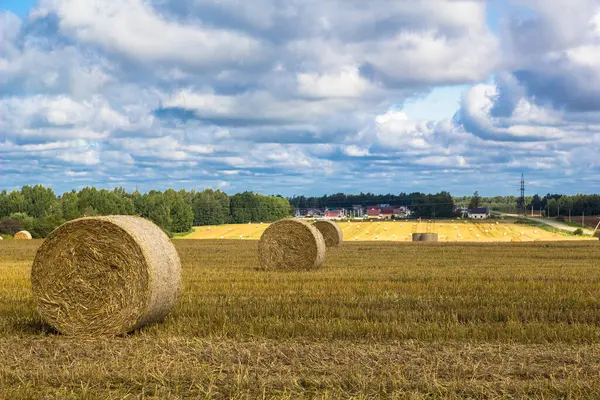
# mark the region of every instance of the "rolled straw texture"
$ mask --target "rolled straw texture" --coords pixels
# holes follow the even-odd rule
[[[32,234],[27,231],[20,231],[15,234],[14,237],[15,240],[31,240],[32,238]]]
[[[135,216],[106,216],[82,218],[65,223],[50,234],[38,250],[32,267],[31,280],[33,293],[39,312],[43,318],[60,332],[67,335],[111,336],[125,334],[148,324],[163,320],[172,309],[180,297],[181,287],[181,265],[177,251],[165,233],[150,221]]]
[[[324,239],[326,247],[341,247],[343,240],[343,233],[338,224],[332,221],[318,221],[313,224],[321,233]]]
[[[271,224],[264,232],[259,242],[258,247],[259,263],[265,269],[277,269],[306,270],[317,268],[324,262],[326,250],[325,242],[322,235],[317,228],[312,225],[302,221],[289,219],[285,219]]]

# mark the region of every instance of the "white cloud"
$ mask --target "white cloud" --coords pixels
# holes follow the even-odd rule
[[[79,153],[71,152],[65,152],[58,155],[57,158],[63,161],[76,164],[81,164],[91,166],[100,164],[100,158],[98,152],[93,150],[89,150],[84,152]]]
[[[346,67],[336,73],[317,74],[313,73],[301,73],[297,76],[299,88],[298,89],[301,95],[318,98],[358,98],[378,90],[377,86],[373,84],[361,76],[357,67]]]
[[[221,29],[210,28],[201,24],[182,24],[175,21],[168,21],[156,12],[145,0],[124,0],[117,2],[110,0],[43,0],[39,11],[34,15],[41,16],[49,12],[54,12],[58,15],[61,30],[66,34],[72,35],[81,41],[96,44],[108,51],[121,53],[143,62],[159,61],[182,62],[197,66],[213,65],[225,62],[234,63],[242,59],[250,61],[259,59],[261,50],[260,43],[248,36]]]

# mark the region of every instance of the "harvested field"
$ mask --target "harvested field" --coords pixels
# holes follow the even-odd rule
[[[383,397],[406,398],[594,398],[599,392],[600,340],[600,248],[598,241],[519,243],[431,243],[425,252],[420,244],[352,242],[329,250],[324,266],[314,271],[258,271],[257,241],[185,240],[174,241],[182,261],[184,287],[180,303],[163,324],[152,325],[123,338],[81,339],[59,336],[36,315],[28,275],[40,240],[0,242],[0,381],[0,398],[223,398],[372,398]]]
[[[407,242],[412,241],[412,233],[438,233],[440,242],[510,242],[514,238],[518,238],[522,242],[534,241],[577,240],[590,240],[590,238],[564,235],[547,231],[538,227],[502,221],[502,222],[491,221],[479,222],[458,220],[441,220],[433,222],[402,221],[370,222],[339,222],[338,224],[342,231],[344,241],[384,241]],[[229,224],[231,225],[208,226],[195,227],[195,232],[181,238],[186,239],[230,239],[259,240],[262,234],[269,224]]]

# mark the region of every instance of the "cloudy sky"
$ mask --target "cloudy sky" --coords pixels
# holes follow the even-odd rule
[[[146,190],[154,188],[220,188],[230,193],[248,190],[266,193],[319,195],[335,192],[398,192],[447,190],[456,195],[469,194],[476,190],[485,195],[518,194],[520,174],[525,173],[529,192],[600,193],[600,3],[596,0],[508,0],[504,1],[432,0],[391,1],[387,0],[0,0],[0,189],[11,189],[26,184],[45,184],[60,192],[89,185]]]

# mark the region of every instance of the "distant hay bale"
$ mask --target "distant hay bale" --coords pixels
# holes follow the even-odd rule
[[[31,240],[32,238],[32,234],[27,231],[20,231],[15,234],[14,237],[15,240]]]
[[[260,239],[258,246],[259,264],[266,269],[288,269],[307,270],[317,268],[325,261],[326,245],[322,234],[315,226],[299,220],[285,219],[272,224],[265,230]]]
[[[421,234],[421,242],[437,242],[439,238],[437,233],[425,233]]]
[[[325,241],[326,247],[341,247],[343,240],[343,234],[338,224],[332,221],[318,221],[313,224],[321,233]]]
[[[0,236],[0,240],[3,240],[3,238],[4,237]]]
[[[413,233],[412,236],[412,241],[415,242],[419,242],[421,241],[421,237],[422,233]]]
[[[67,335],[100,336],[111,336],[125,334],[151,323],[159,322],[165,318],[179,299],[181,290],[181,265],[177,251],[165,233],[153,223],[140,217],[128,216],[84,217],[65,223],[52,232],[43,243],[36,254],[31,273],[32,290],[39,314],[60,332]]]

